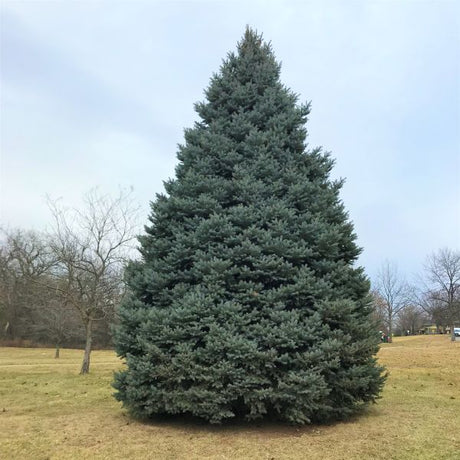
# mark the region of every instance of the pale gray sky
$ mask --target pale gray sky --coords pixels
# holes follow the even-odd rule
[[[132,186],[147,216],[148,204],[163,188],[162,181],[174,175],[176,145],[183,141],[183,129],[196,119],[192,103],[203,99],[203,90],[223,59],[241,37],[248,23],[272,42],[277,58],[283,62],[282,80],[305,100],[311,100],[313,108],[308,125],[310,146],[323,145],[337,159],[334,175],[347,178],[342,194],[364,251],[360,261],[372,277],[384,259],[394,260],[409,277],[419,270],[426,254],[440,247],[460,248],[460,1],[355,1],[351,2],[213,1],[1,1],[1,155],[0,190],[1,224],[16,227],[44,229],[50,219],[44,198],[47,193],[76,205],[82,193],[95,186],[112,193],[120,186]]]

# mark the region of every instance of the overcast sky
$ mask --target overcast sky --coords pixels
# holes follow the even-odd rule
[[[460,248],[460,1],[249,2],[221,1],[146,2],[132,1],[1,1],[1,155],[0,190],[1,224],[13,227],[44,229],[50,219],[44,196],[61,197],[69,204],[77,204],[81,194],[95,186],[113,194],[119,186],[132,186],[146,217],[149,203],[163,187],[162,181],[174,175],[177,144],[183,141],[183,128],[191,126],[196,119],[192,103],[203,99],[203,90],[229,50],[234,50],[248,23],[272,42],[276,57],[282,62],[282,80],[305,101],[312,100],[312,110],[308,124],[310,146],[323,145],[336,159],[334,176],[347,178],[342,195],[358,235],[358,242],[364,249],[360,261],[372,277],[385,259],[394,261],[409,278],[419,271],[426,255],[440,247]]]

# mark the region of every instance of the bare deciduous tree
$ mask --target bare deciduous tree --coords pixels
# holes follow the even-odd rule
[[[444,316],[446,322],[451,328],[452,340],[455,340],[454,327],[458,322],[460,325],[460,251],[444,248],[428,256],[425,265],[425,283],[426,289],[423,297],[424,301],[425,309],[429,308],[438,314]]]
[[[47,303],[50,297],[40,286],[47,275],[56,262],[50,249],[45,235],[34,231],[10,230],[3,229],[1,232],[2,236],[0,251],[0,317],[2,317],[2,325],[3,335],[12,339],[22,338],[30,334],[33,323],[31,319],[35,310]]]
[[[54,218],[54,226],[51,236],[51,246],[58,262],[56,274],[64,284],[59,288],[64,302],[77,310],[82,320],[86,335],[84,356],[80,373],[84,374],[89,372],[92,343],[93,324],[112,314],[123,293],[122,273],[124,265],[138,230],[138,207],[134,204],[131,191],[121,190],[116,197],[101,194],[96,188],[85,195],[83,209],[74,209],[64,208],[60,201],[48,201]]]
[[[39,293],[42,297],[37,299],[37,303],[32,311],[29,319],[31,322],[29,329],[30,337],[42,343],[53,343],[55,347],[55,358],[60,358],[60,350],[63,343],[72,340],[79,339],[81,335],[81,328],[78,319],[68,305],[63,304],[59,292],[53,289],[52,284],[55,280],[51,279],[46,281],[46,284],[42,284]]]
[[[397,320],[398,326],[402,334],[406,334],[408,330],[411,335],[418,333],[424,322],[427,321],[426,315],[424,313],[420,308],[413,304],[410,304],[402,310],[399,314]]]
[[[382,265],[377,275],[375,290],[374,300],[382,313],[388,330],[389,341],[392,340],[393,327],[394,321],[397,316],[409,303],[411,290],[403,276],[399,274],[397,267],[394,263],[390,263],[389,261],[385,261]]]

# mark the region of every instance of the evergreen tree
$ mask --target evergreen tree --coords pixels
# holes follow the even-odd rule
[[[269,417],[300,424],[344,418],[378,396],[383,384],[382,368],[375,361],[378,339],[370,318],[369,283],[361,268],[353,267],[359,253],[353,228],[338,194],[343,182],[328,178],[334,161],[319,148],[307,151],[305,126],[310,105],[299,105],[297,96],[280,82],[280,68],[270,47],[258,34],[248,28],[235,53],[230,53],[205,92],[206,101],[195,105],[200,121],[185,132],[185,144],[179,147],[176,178],[165,183],[167,195],[157,195],[144,236],[140,237],[142,259],[128,267],[127,278],[131,294],[120,308],[120,325],[116,333],[116,350],[127,361],[127,368],[115,376],[116,397],[135,414],[148,417],[157,414],[191,414],[216,423],[235,416],[250,419]]]

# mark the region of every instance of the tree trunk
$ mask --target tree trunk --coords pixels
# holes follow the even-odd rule
[[[60,356],[60,345],[58,344],[56,344],[55,353],[55,359],[59,358]]]
[[[80,374],[86,374],[89,372],[90,362],[90,357],[92,341],[92,320],[90,319],[89,318],[85,324],[86,336],[86,343],[85,347],[84,356],[81,369]]]
[[[455,336],[455,332],[454,329],[455,325],[452,321],[451,330],[451,341],[455,341],[456,340]]]
[[[389,321],[388,336],[388,343],[392,343],[392,317]]]

